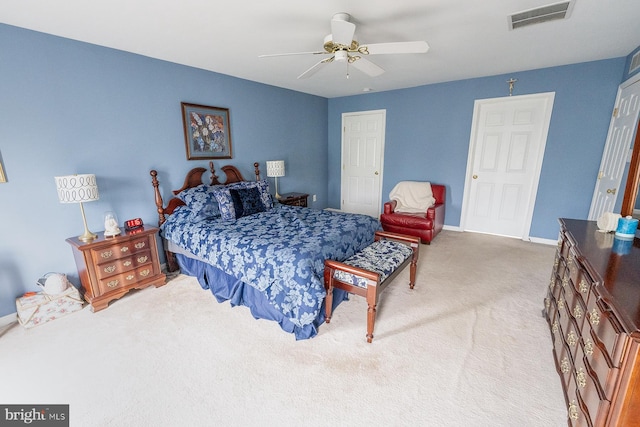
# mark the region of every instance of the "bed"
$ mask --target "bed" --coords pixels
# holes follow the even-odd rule
[[[188,172],[183,185],[165,205],[160,190],[157,170],[150,171],[169,270],[179,269],[182,273],[196,277],[201,287],[210,291],[218,302],[228,301],[234,306],[242,305],[248,307],[255,318],[276,321],[284,331],[294,334],[297,340],[313,338],[324,321],[325,290],[323,283],[324,261],[330,259],[342,261],[373,242],[375,231],[381,230],[379,220],[368,216],[278,204],[270,194],[268,181],[260,179],[259,163],[254,163],[255,180],[247,182],[236,167],[228,165],[221,168],[226,178],[224,182],[220,182],[210,161],[210,183],[202,183],[206,168],[195,168]],[[333,309],[348,296],[342,292],[334,295]]]

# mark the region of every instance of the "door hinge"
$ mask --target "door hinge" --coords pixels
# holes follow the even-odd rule
[[[604,171],[599,171],[598,177],[597,178],[598,180],[602,179],[603,175],[604,175],[603,172]]]
[[[613,116],[614,118],[618,117],[618,112],[619,110],[617,106],[615,109],[614,107]]]

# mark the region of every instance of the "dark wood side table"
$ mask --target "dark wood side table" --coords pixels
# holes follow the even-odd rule
[[[110,301],[120,298],[132,289],[140,289],[152,285],[159,287],[165,284],[166,276],[161,272],[158,253],[156,236],[159,228],[146,226],[143,228],[123,233],[114,237],[105,238],[103,232],[99,233],[99,237],[90,242],[82,242],[76,237],[65,239],[72,247],[79,275],[84,292],[84,298],[90,304],[92,312],[98,311],[107,307]]]
[[[281,194],[279,201],[282,204],[293,206],[297,206],[306,207],[308,206],[307,201],[309,194],[303,193],[292,192],[290,193]]]

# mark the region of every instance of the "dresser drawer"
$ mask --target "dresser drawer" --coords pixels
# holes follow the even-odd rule
[[[99,264],[134,255],[138,252],[150,250],[150,245],[149,238],[143,235],[142,237],[129,241],[116,244],[109,246],[97,248],[91,250],[91,255],[94,260],[95,264]]]
[[[570,287],[564,288],[566,309],[571,316],[574,320],[579,330],[581,329],[585,318],[586,306],[582,298],[575,290],[572,286],[568,286]]]
[[[575,376],[571,374],[567,384],[566,391],[567,408],[569,425],[572,427],[592,427],[591,421],[586,404],[582,400],[580,393],[577,392],[577,388]]]
[[[102,279],[113,275],[122,273],[133,269],[141,265],[151,262],[151,254],[149,250],[137,253],[133,256],[117,259],[98,265],[96,271],[98,278]]]
[[[583,346],[582,350],[585,356],[585,360],[591,368],[594,379],[603,394],[603,398],[612,401],[616,383],[620,370],[611,366],[604,355],[603,351],[590,334],[589,336],[583,336]],[[591,331],[588,327],[586,331]]]
[[[102,293],[105,293],[134,284],[141,281],[154,276],[154,267],[151,263],[142,266],[130,271],[103,279],[98,282]]]
[[[620,365],[626,335],[622,334],[622,329],[615,318],[604,302],[595,295],[590,298],[587,308],[585,327],[590,326],[591,330],[591,334],[596,344],[603,348],[603,353],[611,367],[619,367]]]
[[[585,407],[583,411],[589,418],[592,425],[603,425],[604,420],[609,409],[610,402],[605,399],[597,383],[592,376],[591,366],[585,360],[582,348],[578,348],[574,365],[574,372],[577,392]]]

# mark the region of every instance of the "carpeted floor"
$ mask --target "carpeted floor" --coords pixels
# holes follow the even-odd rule
[[[550,333],[541,311],[556,247],[487,235],[444,231],[428,246],[422,245],[416,289],[409,290],[407,268],[381,296],[373,344],[366,344],[366,302],[355,296],[337,308],[330,324],[323,325],[317,338],[298,342],[272,322],[254,320],[246,308],[220,304],[192,278],[180,275],[161,288],[136,291],[111,304],[108,309],[92,314],[88,308],[28,331],[16,324],[0,330],[0,404],[70,404],[70,426],[332,426],[537,426],[566,426],[566,411],[560,383],[552,358]]]

